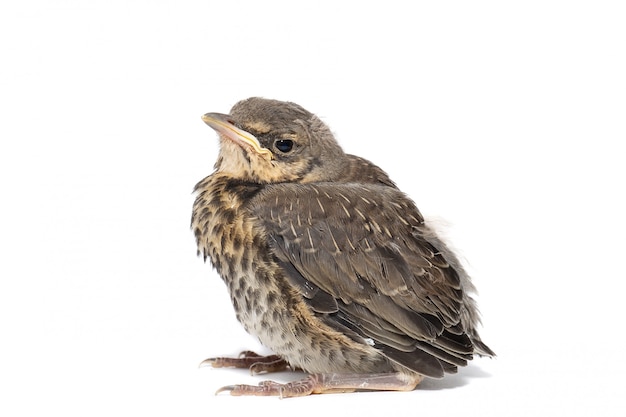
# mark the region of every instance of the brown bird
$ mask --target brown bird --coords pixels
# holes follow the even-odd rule
[[[297,104],[251,97],[236,104],[229,114],[207,113],[202,119],[220,135],[220,150],[214,173],[196,184],[192,220],[199,253],[209,259],[227,285],[237,318],[248,332],[276,354],[264,357],[246,351],[238,358],[210,358],[202,363],[216,366],[250,367],[255,373],[291,367],[310,374],[307,378],[284,384],[266,381],[257,386],[233,385],[219,389],[235,395],[276,395],[288,397],[328,392],[364,390],[412,390],[426,377],[440,378],[464,365],[476,355],[493,356],[494,352],[481,341],[476,330],[479,320],[478,309],[470,294],[475,290],[458,259],[423,218],[411,199],[401,192],[382,169],[362,158],[344,153],[327,126],[317,117]]]

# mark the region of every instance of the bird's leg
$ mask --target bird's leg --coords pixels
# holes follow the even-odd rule
[[[220,388],[216,393],[227,391],[234,396],[278,396],[282,398],[305,396],[312,394],[343,392],[351,392],[359,390],[384,391],[411,391],[424,379],[421,375],[410,375],[399,373],[380,373],[378,374],[313,374],[304,379],[283,384],[272,381],[263,381],[258,386],[246,385],[233,385]]]
[[[278,355],[273,355],[263,356],[251,351],[242,351],[237,358],[226,357],[209,358],[201,362],[200,367],[209,366],[216,368],[223,368],[228,367],[249,369],[252,374],[268,373],[273,372],[278,372],[286,370],[290,365]]]

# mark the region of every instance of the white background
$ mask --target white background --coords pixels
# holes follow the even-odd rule
[[[558,415],[624,415],[623,395],[624,351],[624,141],[626,137],[626,15],[619,1],[533,1],[347,2],[69,0],[6,2],[0,7],[0,196],[0,281],[0,415],[209,415],[248,412],[258,415],[295,415],[308,408],[316,413],[499,416]],[[329,124],[346,150],[376,161],[413,198],[424,213],[446,219],[450,239],[467,260],[480,292],[478,297],[484,319],[483,338],[499,355],[495,360],[478,359],[455,376],[427,381],[416,392],[340,394],[287,400],[213,396],[218,386],[262,380],[243,371],[196,368],[201,359],[260,347],[236,324],[224,285],[209,265],[197,257],[189,225],[193,184],[211,172],[217,150],[216,134],[199,119],[207,111],[227,112],[237,100],[255,95],[293,101],[318,114]],[[294,376],[276,375],[283,382]]]

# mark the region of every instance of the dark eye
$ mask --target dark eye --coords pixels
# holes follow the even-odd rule
[[[291,151],[293,147],[293,141],[291,140],[286,139],[283,139],[275,141],[275,146],[279,151],[283,153],[287,153]]]

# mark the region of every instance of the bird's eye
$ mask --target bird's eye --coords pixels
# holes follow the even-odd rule
[[[276,140],[274,146],[275,144],[276,149],[283,153],[287,153],[291,151],[293,147],[293,142],[292,140],[284,139],[279,139],[281,140]]]

